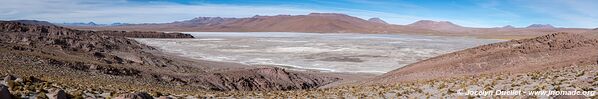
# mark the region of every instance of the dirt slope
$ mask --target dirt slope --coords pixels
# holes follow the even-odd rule
[[[583,33],[579,34],[571,33],[555,33],[534,38],[497,43],[481,46],[447,54],[432,58],[422,61],[394,70],[372,80],[366,81],[368,83],[382,83],[386,84],[399,82],[421,80],[447,77],[465,75],[474,75],[490,73],[513,73],[534,71],[554,67],[586,65],[598,64],[598,36],[594,33]]]

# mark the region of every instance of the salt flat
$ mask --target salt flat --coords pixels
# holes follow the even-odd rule
[[[141,38],[136,40],[170,53],[174,53],[181,56],[197,59],[219,61],[234,62],[253,65],[280,65],[304,69],[313,69],[331,72],[353,72],[381,74],[420,60],[439,55],[476,46],[502,41],[503,40],[469,38],[465,37],[428,36],[414,35],[388,34],[369,34],[347,33],[302,33],[280,32],[185,32],[196,37],[195,39],[155,39]]]

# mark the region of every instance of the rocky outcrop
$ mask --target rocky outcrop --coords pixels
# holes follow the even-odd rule
[[[0,99],[12,99],[11,96],[10,91],[9,91],[7,86],[0,84]]]
[[[506,42],[496,43],[477,47],[447,54],[432,58],[422,61],[394,70],[372,80],[366,82],[375,83],[393,83],[405,81],[410,81],[448,77],[463,75],[475,75],[491,73],[514,73],[534,71],[548,68],[568,66],[589,65],[598,64],[598,38],[597,34],[587,33],[580,34],[570,33],[557,33],[529,39],[515,40]]]
[[[215,90],[239,90],[243,91],[272,90],[284,90],[303,89],[307,89],[314,88],[325,85],[341,79],[329,77],[324,77],[315,75],[290,72],[283,69],[277,68],[258,68],[256,69],[223,72],[200,76],[204,80],[200,82],[209,83],[204,85],[210,85],[209,88]]]
[[[64,90],[60,89],[52,89],[48,91],[50,92],[46,94],[49,99],[66,99],[68,98],[67,95]]]
[[[120,95],[114,99],[155,99],[152,96],[144,92],[138,92],[134,93],[129,93]]]
[[[97,33],[105,35],[122,37],[137,38],[194,38],[193,36],[189,34],[179,33],[167,33],[161,32],[143,31],[96,31]]]

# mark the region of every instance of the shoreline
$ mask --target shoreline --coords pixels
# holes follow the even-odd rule
[[[343,86],[343,85],[355,82],[366,79],[369,79],[383,74],[366,73],[356,72],[329,72],[315,69],[293,68],[288,68],[293,66],[271,65],[266,64],[260,65],[250,65],[242,63],[232,62],[221,61],[205,60],[192,58],[181,56],[177,53],[172,53],[166,52],[159,50],[159,52],[154,52],[157,54],[162,53],[163,56],[167,56],[172,58],[175,59],[187,61],[193,61],[197,63],[219,64],[218,65],[213,67],[222,67],[220,68],[216,68],[215,71],[234,70],[246,69],[265,68],[269,67],[282,68],[287,70],[290,72],[301,73],[312,74],[331,77],[336,77],[342,79],[340,80],[323,86],[317,87],[320,88],[329,88]]]

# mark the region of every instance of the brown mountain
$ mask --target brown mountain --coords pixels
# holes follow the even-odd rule
[[[468,49],[443,55],[425,60],[394,70],[372,80],[369,80],[368,83],[391,83],[420,80],[441,78],[466,75],[476,75],[494,73],[517,73],[541,70],[545,69],[568,66],[594,65],[598,64],[598,38],[598,34],[592,33],[556,33],[529,39],[515,40],[491,44]]]
[[[532,29],[554,29],[555,27],[549,24],[534,24],[530,25],[527,27],[525,28]]]
[[[423,29],[427,29],[444,32],[466,32],[472,29],[468,28],[465,27],[461,26],[460,26],[448,21],[439,21],[425,20],[421,20],[407,25],[406,26],[410,27]]]
[[[384,32],[388,26],[388,25],[376,22],[373,22],[350,16],[344,14],[330,13],[312,13],[308,15],[288,15],[266,16],[256,16],[248,18],[231,18],[209,17],[200,17],[189,20],[170,23],[156,24],[141,24],[121,26],[105,27],[73,27],[76,28],[82,29],[111,30],[138,30],[171,31],[214,31],[237,32],[329,32],[333,33],[346,32],[375,33]]]
[[[368,20],[368,21],[378,23],[385,24],[389,24],[383,20],[379,18],[371,18],[369,19]]]
[[[71,26],[71,28],[91,30],[112,30],[145,31],[169,31],[192,32],[306,32],[329,33],[343,33],[347,32],[360,33],[391,33],[414,34],[436,35],[453,36],[470,36],[486,38],[514,39],[523,38],[528,38],[558,32],[580,33],[589,31],[591,29],[573,28],[550,28],[550,25],[533,25],[528,28],[482,28],[464,27],[448,21],[440,21],[422,20],[406,25],[383,24],[387,23],[378,18],[374,18],[366,20],[344,14],[332,13],[313,13],[306,15],[288,15],[266,16],[257,16],[246,18],[232,18],[210,17],[200,17],[189,20],[168,23],[131,24],[118,26]]]
[[[219,25],[207,26],[200,28],[207,31],[257,31],[280,32],[377,32],[380,28],[385,26],[385,25],[378,23],[371,22],[358,18],[342,14],[330,13],[312,13],[308,15],[291,16],[289,15],[267,16],[257,16],[250,18],[245,18],[233,21],[227,22]]]
[[[424,20],[419,20],[421,21],[417,21],[413,23],[406,25],[409,26],[415,27],[428,28],[462,28],[462,26],[460,26],[448,21],[440,21]]]
[[[509,25],[507,25],[500,28],[507,29],[512,29],[516,27]]]

